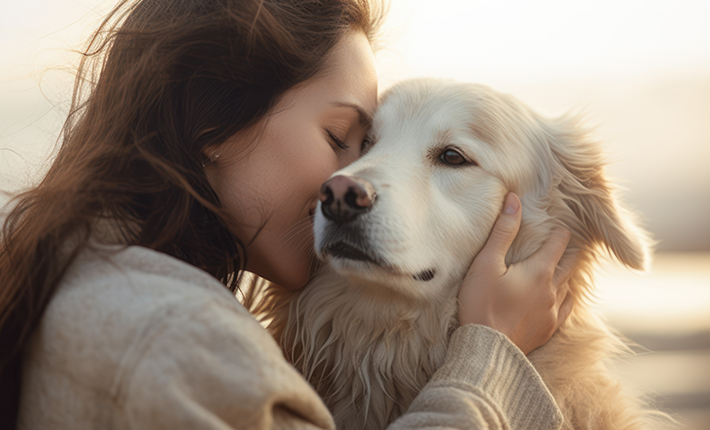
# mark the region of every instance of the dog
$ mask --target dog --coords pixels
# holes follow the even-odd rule
[[[403,414],[434,372],[444,363],[449,336],[457,326],[457,292],[466,272],[487,239],[508,192],[513,191],[522,199],[522,228],[505,258],[508,265],[532,256],[558,224],[573,233],[566,252],[579,251],[578,264],[568,283],[576,303],[570,316],[548,343],[528,355],[564,414],[564,429],[640,429],[652,413],[639,397],[628,393],[607,369],[611,358],[630,353],[628,345],[595,314],[588,302],[593,295],[593,264],[608,253],[630,269],[644,270],[649,263],[651,238],[638,224],[634,215],[621,206],[604,171],[605,160],[599,145],[582,126],[578,116],[545,119],[514,98],[481,85],[433,79],[417,79],[399,83],[386,92],[375,115],[371,132],[372,148],[357,161],[339,171],[324,184],[314,222],[315,250],[327,267],[302,290],[289,295],[269,287],[263,293],[262,314],[287,357],[313,385],[332,412],[338,429],[382,429]]]

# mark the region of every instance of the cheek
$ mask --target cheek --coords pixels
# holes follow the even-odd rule
[[[293,217],[301,218],[316,201],[322,184],[338,167],[338,161],[330,148],[319,148],[306,142],[295,151],[285,151],[279,161],[272,163],[269,172],[269,182],[268,193],[276,220],[283,225],[294,222]]]
[[[260,255],[261,263],[271,275],[271,279],[288,289],[299,288],[308,280],[313,259],[313,230],[309,210],[316,203],[321,184],[338,168],[338,160],[329,145],[313,133],[300,132],[298,140],[291,136],[281,135],[273,141],[278,141],[279,147],[270,153],[271,157],[266,167],[260,174],[268,176],[258,188],[262,190],[262,198],[268,201],[267,212],[260,215],[270,219],[254,244],[253,249]]]
[[[456,262],[457,268],[453,271],[467,270],[472,260],[484,245],[502,207],[503,202],[508,190],[501,180],[488,175],[477,175],[469,181],[459,181],[454,189],[444,190],[441,197],[442,201],[434,206],[435,213],[433,223],[437,225],[438,243],[442,245],[441,254],[450,256],[450,261]]]
[[[332,173],[338,169],[339,162],[329,143],[325,139],[321,130],[311,121],[303,121],[299,122],[295,120],[274,128],[269,136],[269,145],[272,149],[268,153],[269,157],[266,175],[270,176],[274,188],[282,190],[280,198],[299,198],[304,196],[315,197],[321,185]]]

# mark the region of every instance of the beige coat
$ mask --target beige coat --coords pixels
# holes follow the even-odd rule
[[[283,356],[273,339],[223,285],[207,273],[169,256],[145,248],[132,247],[116,252],[85,251],[75,262],[59,286],[27,348],[24,360],[19,429],[300,429],[333,428],[333,420],[317,394]],[[520,429],[558,429],[562,417],[548,390],[524,355],[501,334],[483,326],[470,325],[458,328],[452,337],[446,363],[433,377],[408,410],[391,428]]]

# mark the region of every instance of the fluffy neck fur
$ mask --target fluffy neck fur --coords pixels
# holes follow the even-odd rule
[[[365,428],[380,429],[402,414],[444,360],[449,336],[455,326],[456,292],[454,288],[448,296],[432,302],[416,302],[380,287],[369,285],[359,285],[330,272],[321,275],[292,301],[281,339],[286,356],[314,386],[331,410],[339,428]],[[361,425],[365,416],[366,426]]]

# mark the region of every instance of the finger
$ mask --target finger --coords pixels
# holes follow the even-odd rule
[[[573,273],[579,259],[580,253],[578,249],[567,253],[561,258],[557,267],[553,275],[553,286],[559,289],[563,285],[569,280]]]
[[[565,251],[571,237],[571,233],[565,227],[556,227],[551,230],[550,235],[540,248],[528,259],[529,262],[539,265],[542,267],[556,267]]]
[[[558,311],[556,330],[563,324],[571,313],[574,303],[574,297],[569,290]]]
[[[504,265],[505,256],[508,251],[520,228],[521,214],[521,204],[519,198],[512,192],[507,194],[504,204],[503,210],[496,221],[487,241],[480,253],[479,257],[489,263],[494,263]]]

